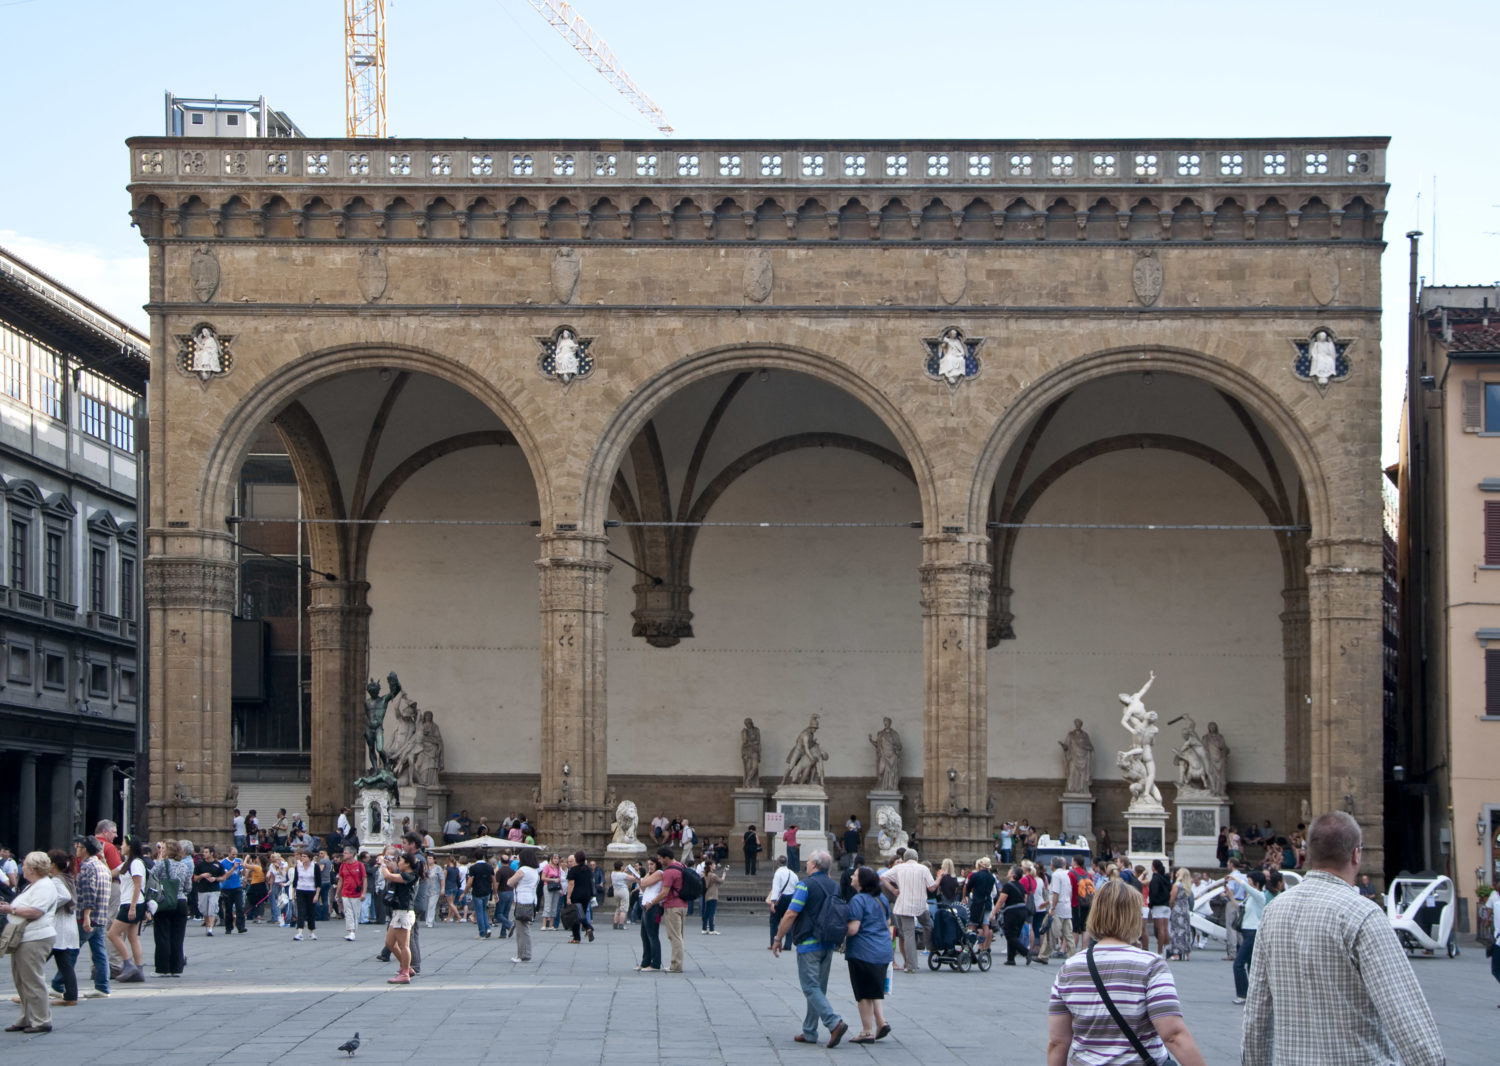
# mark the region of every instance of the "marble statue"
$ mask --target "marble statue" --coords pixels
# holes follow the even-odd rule
[[[1333,377],[1337,376],[1337,348],[1325,330],[1318,330],[1309,346],[1309,376],[1315,379],[1320,386],[1326,386]]]
[[[1130,787],[1131,807],[1160,807],[1162,800],[1156,784],[1156,768],[1154,756],[1154,743],[1158,730],[1156,724],[1157,714],[1146,709],[1142,701],[1155,679],[1153,670],[1146,684],[1133,695],[1121,693],[1118,697],[1125,706],[1120,724],[1131,734],[1132,747],[1117,754],[1117,763]]]
[[[877,733],[867,737],[876,751],[876,791],[899,792],[900,784],[900,760],[902,752],[902,745],[899,734],[892,726],[892,719],[884,716],[882,729]]]
[[[220,345],[211,328],[202,325],[193,336],[193,351],[191,363],[192,372],[202,374],[219,373],[222,369],[222,359]]]
[[[421,743],[421,732],[418,707],[403,690],[390,701],[388,720],[393,720],[393,724],[386,732],[385,763],[403,786],[411,786],[414,782],[414,767]]]
[[[1177,770],[1177,783],[1180,795],[1185,791],[1200,790],[1212,792],[1208,763],[1208,756],[1202,739],[1197,732],[1194,720],[1189,716],[1184,716],[1187,723],[1182,732],[1183,747],[1173,749],[1173,763]]]
[[[364,707],[366,716],[365,731],[365,742],[371,774],[387,769],[387,764],[383,725],[389,702],[401,693],[400,681],[394,671],[387,676],[389,690],[385,696],[380,695],[380,683],[372,678],[368,683]]]
[[[744,721],[741,737],[741,753],[743,773],[742,788],[749,789],[759,788],[761,757],[761,731],[748,716]]]
[[[1206,757],[1207,769],[1208,790],[1218,797],[1227,796],[1227,761],[1230,750],[1216,722],[1208,722],[1207,733],[1202,739]]]
[[[615,817],[611,827],[613,834],[612,844],[621,845],[639,845],[637,834],[639,820],[637,808],[633,801],[627,799],[620,802],[615,811]]]
[[[553,361],[553,373],[566,384],[581,371],[578,355],[578,345],[571,331],[564,328],[559,334],[554,346]]]
[[[939,343],[939,360],[937,370],[938,375],[946,380],[950,385],[954,385],[967,375],[967,347],[956,328],[950,328],[944,334]]]
[[[810,717],[809,724],[798,736],[786,758],[787,768],[782,784],[823,786],[825,779],[825,766],[828,756],[818,743],[816,736],[819,725],[819,716],[815,714]]]
[[[1066,775],[1065,795],[1088,796],[1091,791],[1094,747],[1088,734],[1082,727],[1081,719],[1075,718],[1074,727],[1059,744],[1063,750]]]
[[[882,854],[891,854],[898,848],[908,847],[909,836],[904,830],[901,815],[894,806],[881,806],[877,812],[877,842]]]
[[[413,776],[415,784],[425,787],[435,787],[438,783],[438,773],[445,768],[443,738],[431,711],[423,711],[421,715],[419,744],[413,767]]]

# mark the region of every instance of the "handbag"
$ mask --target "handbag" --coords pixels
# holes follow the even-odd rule
[[[23,919],[12,913],[0,933],[0,956],[12,954],[21,946],[23,934],[31,922],[27,919]]]
[[[530,922],[534,920],[535,915],[536,905],[531,903],[526,903],[522,904],[516,904],[514,910],[514,919],[518,922]]]
[[[1117,1025],[1127,1038],[1146,1066],[1178,1066],[1177,1061],[1170,1053],[1159,1063],[1153,1059],[1133,1029],[1126,1022],[1114,1004],[1105,987],[1094,958],[1095,945],[1091,943],[1086,953],[1087,964],[1094,984],[1104,1004]]]
[[[583,924],[583,909],[581,905],[576,903],[570,903],[563,908],[560,916],[562,925],[567,929],[573,929]]]

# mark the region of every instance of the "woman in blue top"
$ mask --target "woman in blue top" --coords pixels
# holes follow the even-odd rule
[[[880,879],[870,867],[860,867],[856,875],[858,892],[849,902],[849,918],[845,951],[853,993],[857,1001],[862,1025],[861,1033],[851,1039],[850,1043],[871,1043],[888,1035],[892,1029],[885,1021],[882,1009],[887,970],[893,960],[889,918],[881,892]]]
[[[1256,933],[1264,906],[1269,898],[1267,891],[1267,879],[1260,870],[1252,870],[1248,876],[1236,871],[1231,873],[1229,877],[1244,883],[1246,896],[1243,906],[1241,937],[1238,953],[1233,964],[1233,975],[1235,987],[1234,1004],[1244,1004],[1248,988],[1248,974],[1252,958]]]

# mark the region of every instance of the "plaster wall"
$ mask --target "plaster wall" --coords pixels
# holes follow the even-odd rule
[[[1284,782],[1281,562],[1271,532],[1027,529],[1018,538],[1012,570],[1016,637],[989,651],[990,774],[1003,779],[1062,776],[1060,740],[1078,716],[1094,740],[1096,782],[1120,778],[1113,759],[1124,739],[1117,693],[1137,691],[1154,668],[1158,677],[1144,702],[1160,714],[1157,753],[1159,779],[1171,779],[1171,750],[1181,731],[1166,722],[1180,714],[1192,714],[1202,732],[1210,719],[1218,722],[1231,747],[1231,780]],[[1171,452],[1144,450],[1109,454],[1088,461],[1063,477],[1038,502],[1027,521],[1039,523],[1265,523],[1261,510],[1231,479],[1197,459]]]

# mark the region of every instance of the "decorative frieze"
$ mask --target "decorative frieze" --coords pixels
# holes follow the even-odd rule
[[[147,559],[144,566],[144,597],[147,608],[186,608],[231,613],[235,606],[236,568],[232,561],[187,557],[165,557],[155,556]]]

